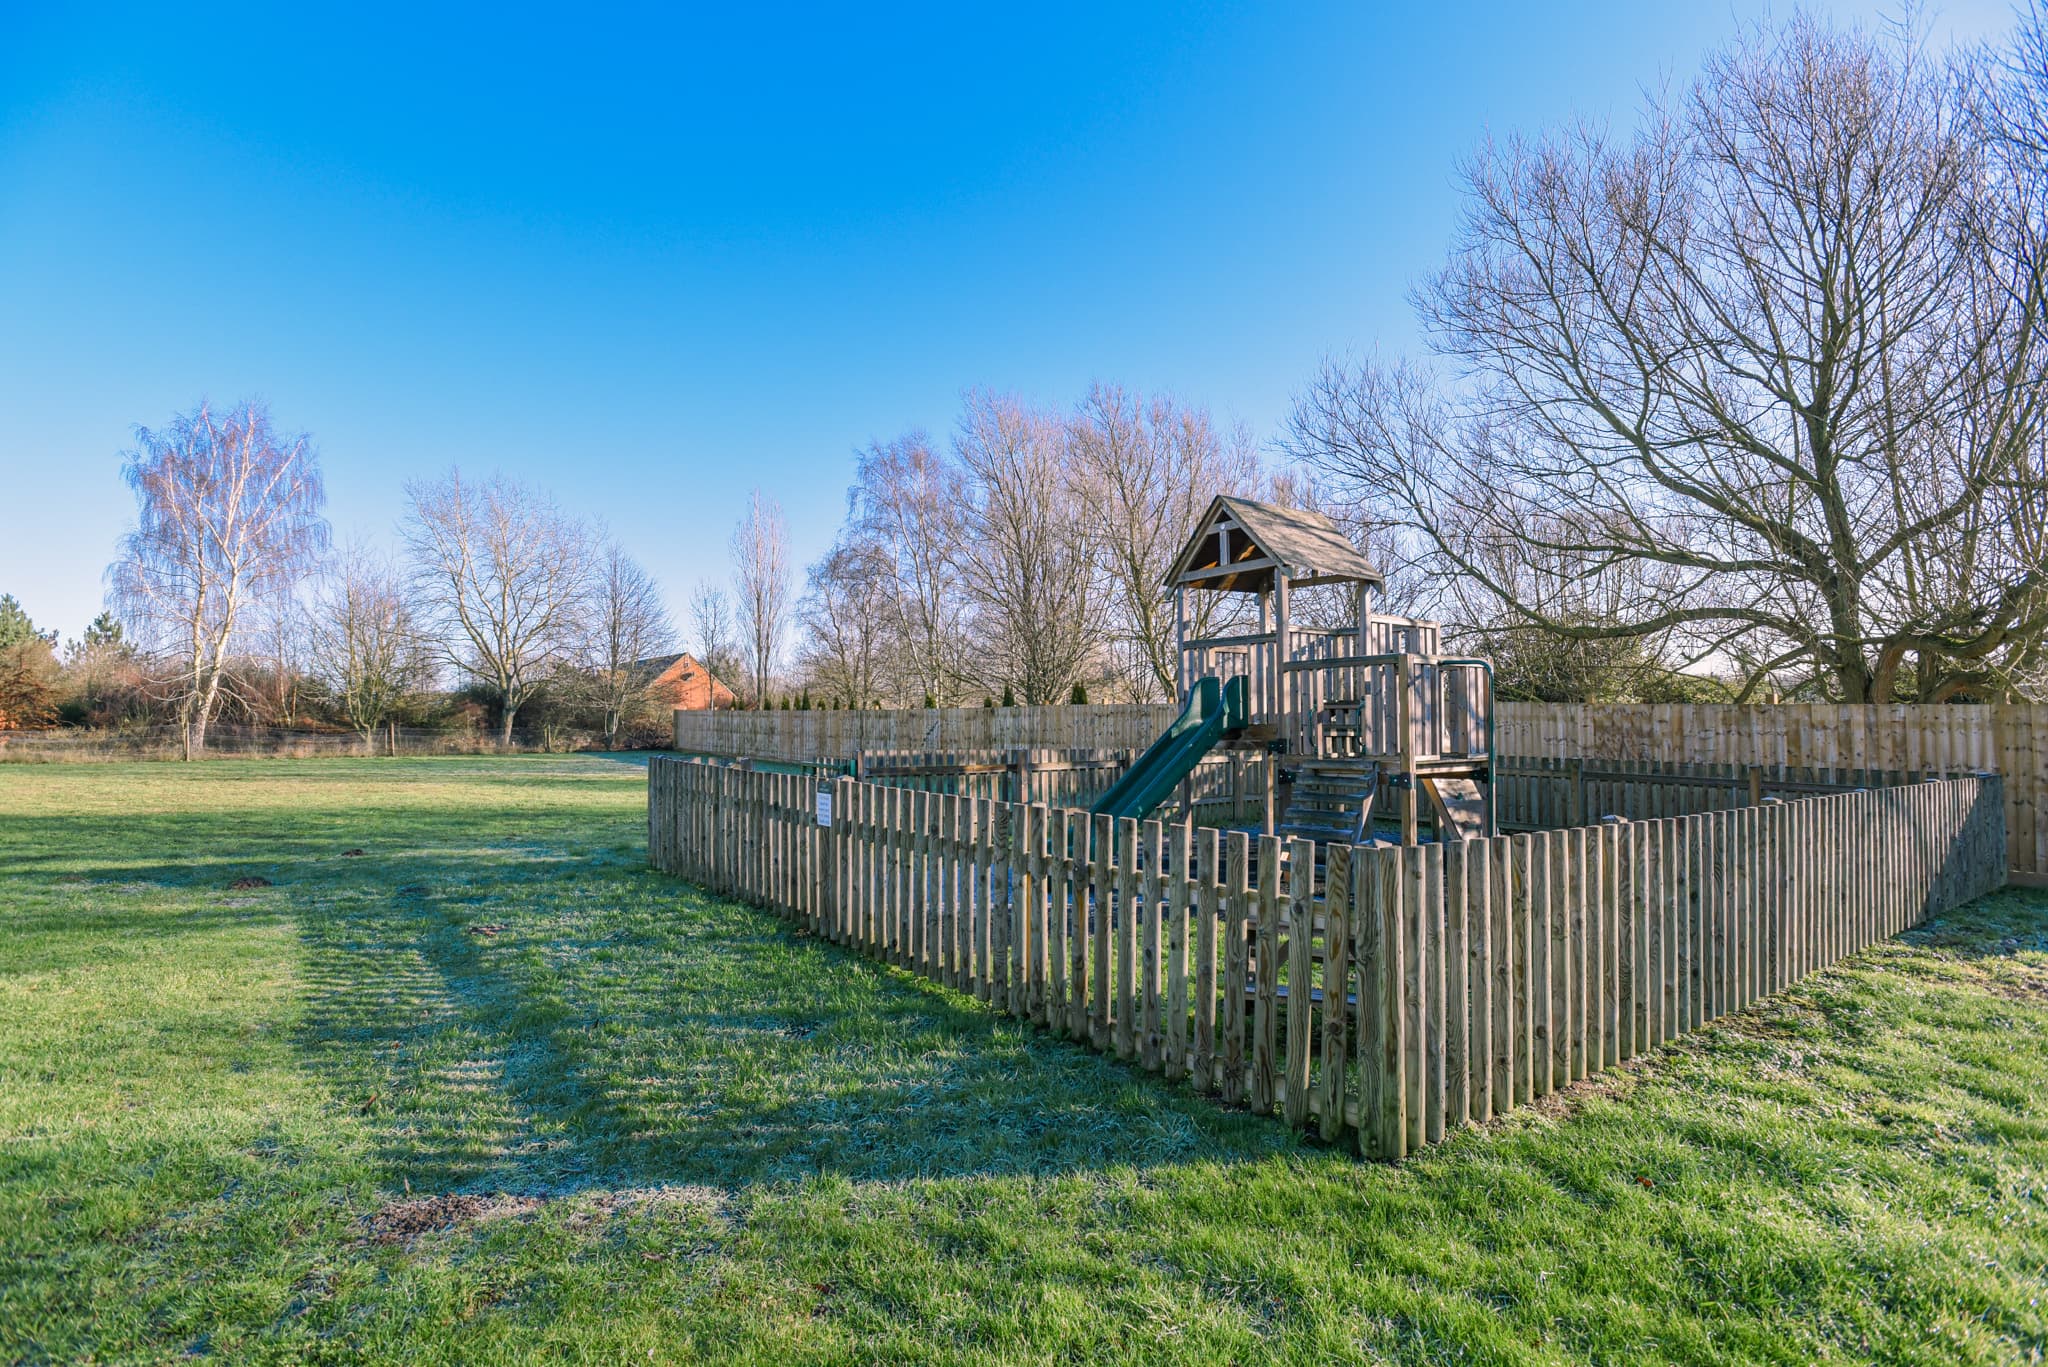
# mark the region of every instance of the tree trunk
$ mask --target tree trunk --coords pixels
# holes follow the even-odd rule
[[[516,707],[508,703],[501,708],[501,721],[500,740],[501,748],[511,748],[514,722],[516,717]]]

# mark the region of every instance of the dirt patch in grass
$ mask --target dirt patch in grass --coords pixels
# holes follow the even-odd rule
[[[236,879],[229,884],[229,889],[235,891],[242,891],[269,887],[273,886],[271,880],[260,876],[249,876]]]
[[[531,1217],[544,1204],[535,1198],[500,1193],[495,1195],[451,1194],[407,1199],[387,1205],[365,1219],[373,1243],[401,1243],[415,1236],[499,1219]]]

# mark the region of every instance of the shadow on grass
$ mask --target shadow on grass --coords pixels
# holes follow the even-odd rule
[[[2024,954],[2048,954],[2048,889],[2007,888],[1945,913],[1929,923],[1904,932],[1898,938],[1903,942],[1932,949],[1965,961],[2007,959]]]
[[[966,999],[794,933],[765,913],[717,900],[614,855],[514,869],[459,870],[438,859],[400,861],[397,887],[329,899],[325,914],[300,916],[307,1002],[299,1039],[305,1058],[371,1130],[391,1183],[422,1192],[501,1190],[539,1195],[676,1183],[736,1188],[830,1173],[862,1180],[1055,1172],[1260,1157],[1296,1144],[1281,1125],[1230,1112],[1074,1045],[1063,1044]]]

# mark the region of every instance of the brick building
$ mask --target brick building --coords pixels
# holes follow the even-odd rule
[[[646,692],[650,698],[665,706],[689,710],[726,709],[737,705],[737,694],[715,678],[693,655],[683,653],[636,661],[636,668],[647,677]]]

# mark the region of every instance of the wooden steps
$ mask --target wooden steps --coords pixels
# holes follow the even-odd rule
[[[1283,820],[1275,832],[1284,838],[1312,840],[1321,843],[1359,844],[1365,840],[1378,787],[1379,771],[1377,764],[1322,760],[1301,764]]]

